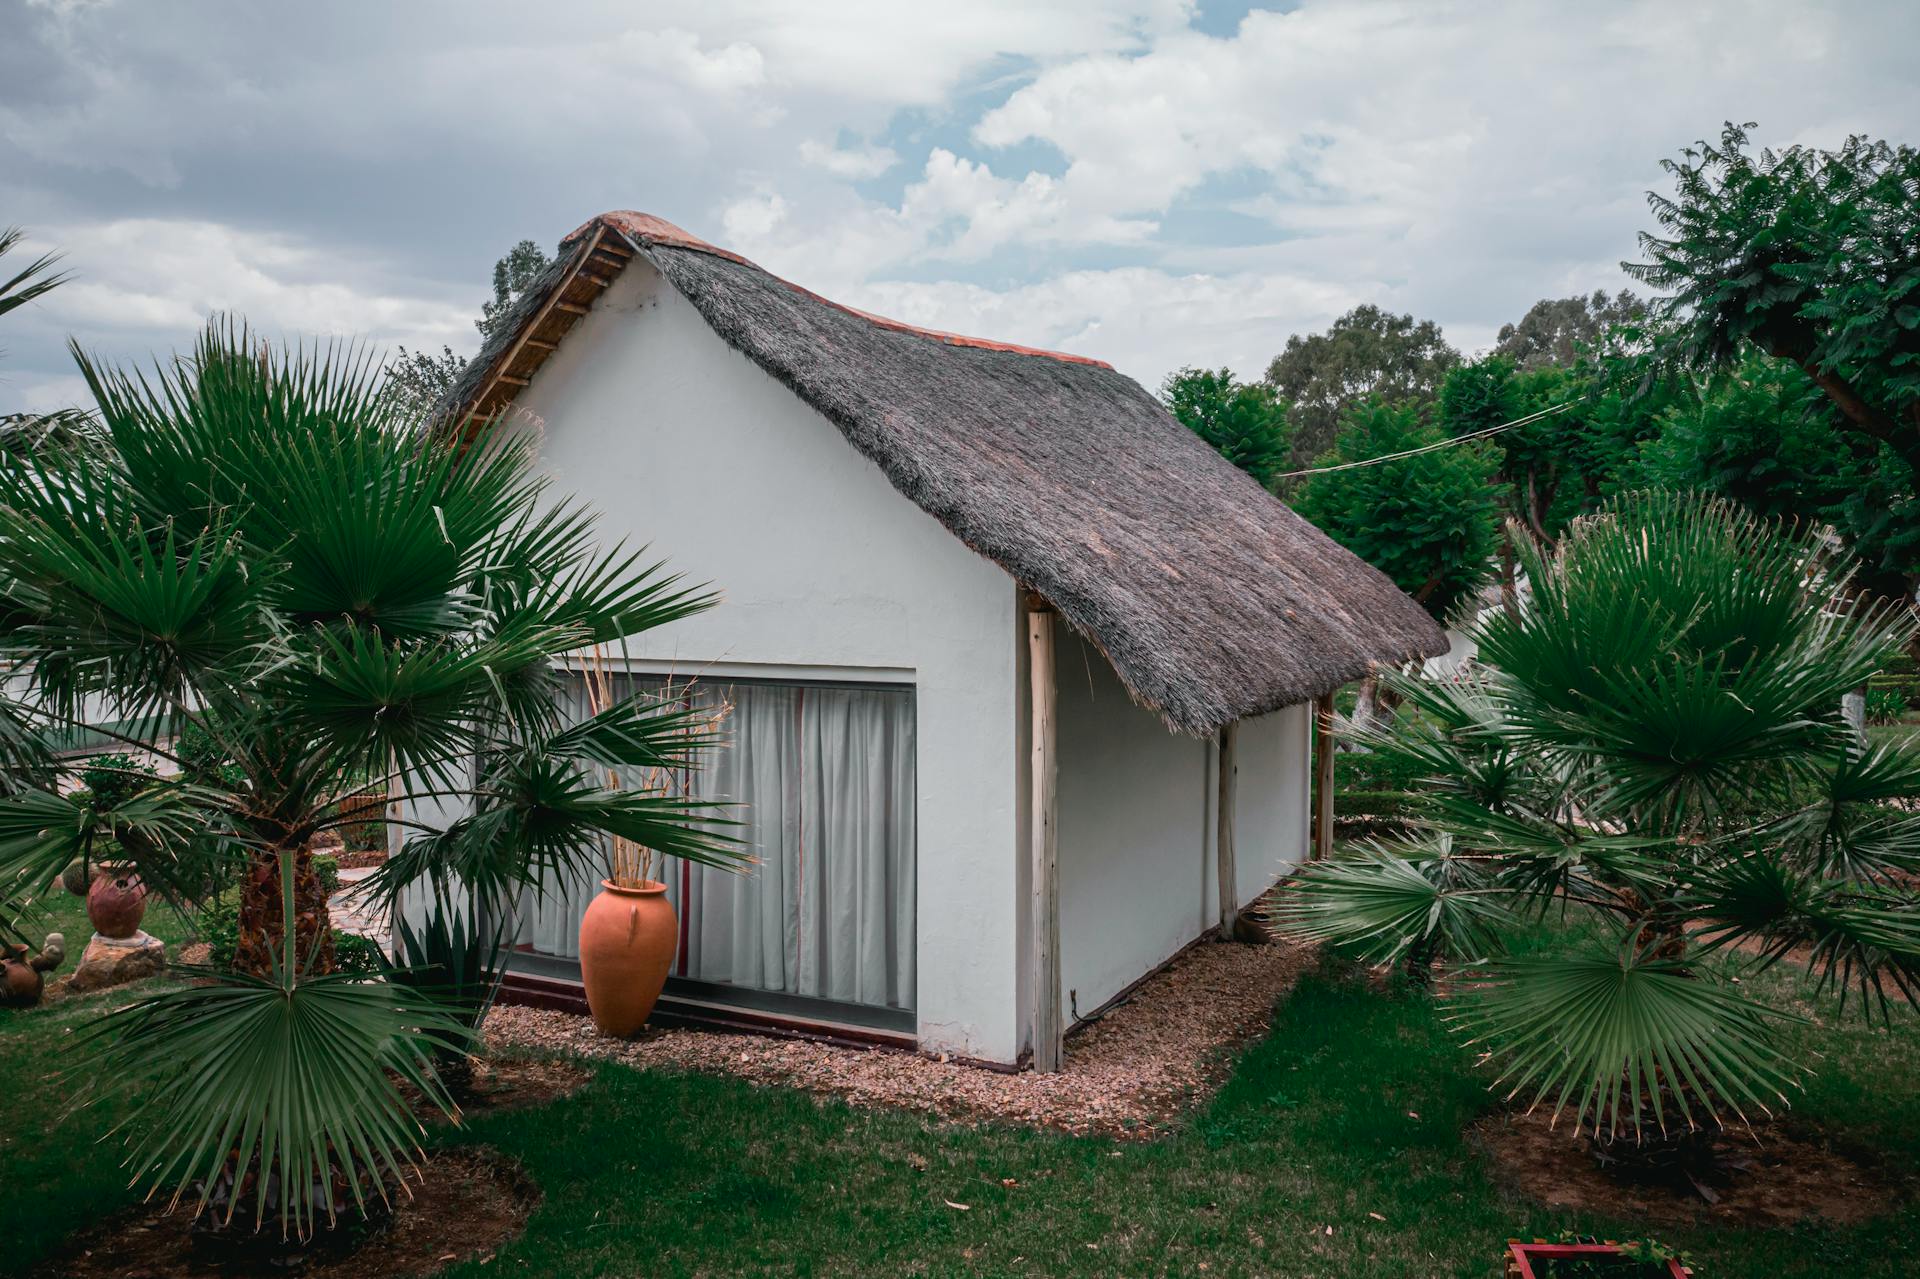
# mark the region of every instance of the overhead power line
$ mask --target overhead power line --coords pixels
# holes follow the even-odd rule
[[[1412,457],[1475,440],[1487,438],[1504,431],[1531,423],[1564,411],[1574,405],[1571,400],[1533,413],[1518,419],[1463,434],[1423,446],[1377,457],[1323,467],[1299,470],[1281,474],[1275,479],[1290,479],[1342,471],[1377,465]]]

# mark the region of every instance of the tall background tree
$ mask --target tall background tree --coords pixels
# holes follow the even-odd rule
[[[1663,292],[1650,305],[1649,321],[1659,362],[1670,372],[1756,386],[1753,353],[1781,362],[1816,387],[1832,409],[1827,425],[1839,433],[1844,449],[1822,447],[1818,456],[1835,468],[1827,479],[1844,483],[1846,474],[1873,474],[1901,524],[1911,522],[1915,477],[1920,475],[1920,150],[1855,136],[1833,151],[1797,145],[1778,152],[1752,147],[1749,128],[1728,123],[1716,143],[1703,141],[1662,164],[1674,180],[1673,194],[1648,197],[1658,228],[1639,237],[1645,260],[1622,264],[1632,276]],[[1909,536],[1862,511],[1855,517],[1833,522],[1861,553],[1869,573],[1862,584],[1910,599],[1920,573]],[[1791,393],[1791,376],[1759,377]],[[1696,470],[1722,471],[1702,455]],[[1805,514],[1832,519],[1832,505]],[[1698,445],[1709,441],[1683,428]]]
[[[1518,322],[1501,326],[1491,355],[1505,357],[1524,370],[1551,364],[1570,369],[1584,356],[1599,352],[1613,328],[1637,322],[1645,313],[1645,304],[1627,289],[1612,295],[1597,289],[1593,294],[1537,301]]]
[[[1323,333],[1291,336],[1267,369],[1266,380],[1291,407],[1293,466],[1299,468],[1332,446],[1344,413],[1368,396],[1387,403],[1407,401],[1425,405],[1433,400],[1447,371],[1460,361],[1459,352],[1446,342],[1438,324],[1409,315],[1395,315],[1373,305],[1360,305],[1339,318]]]
[[[429,415],[462,373],[468,360],[444,344],[439,354],[399,347],[390,365],[386,388],[402,411],[421,419]],[[474,323],[484,342],[493,338],[527,288],[551,263],[551,258],[532,240],[521,240],[495,263],[492,276],[493,298],[482,305],[482,314]]]
[[[1442,429],[1423,420],[1421,409],[1411,403],[1391,404],[1368,400],[1348,412],[1333,449],[1317,458],[1316,467],[1335,467],[1419,449],[1430,450],[1398,460],[1308,475],[1290,499],[1296,510],[1347,548],[1384,572],[1442,623],[1449,621],[1487,579],[1495,542],[1497,514],[1493,484],[1495,461],[1485,443],[1451,443]]]
[[[1640,448],[1660,430],[1661,415],[1674,399],[1677,384],[1670,380],[1639,386],[1639,359],[1598,348],[1566,365],[1543,359],[1523,369],[1508,355],[1490,354],[1449,371],[1436,410],[1446,433],[1456,438],[1518,422],[1485,439],[1495,468],[1498,503],[1502,519],[1498,553],[1503,595],[1510,605],[1515,601],[1514,536],[1520,536],[1549,552],[1575,518],[1594,510],[1605,498],[1641,481]]]
[[[1270,491],[1289,460],[1289,409],[1270,385],[1238,382],[1229,369],[1211,370],[1185,368],[1167,377],[1161,388],[1161,399],[1176,418]]]

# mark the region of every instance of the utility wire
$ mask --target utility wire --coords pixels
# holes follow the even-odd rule
[[[1514,420],[1397,453],[1324,467],[1303,469],[1277,475],[1274,479],[1290,479],[1342,471],[1387,463],[1427,453],[1473,440],[1486,438],[1504,431],[1534,422],[1559,413],[1573,406],[1571,400]]]

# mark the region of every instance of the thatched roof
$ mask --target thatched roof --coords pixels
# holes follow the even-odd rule
[[[652,263],[724,340],[825,416],[907,496],[963,541],[1048,600],[1073,628],[1103,650],[1134,697],[1179,731],[1208,734],[1234,721],[1309,700],[1389,664],[1435,655],[1448,647],[1440,627],[1385,576],[1325,536],[1173,419],[1139,384],[1097,361],[917,329],[834,304],[655,218],[617,211],[593,219],[563,242],[559,261],[522,298],[511,323],[471,363],[448,400],[454,414],[490,413],[512,399],[594,299],[637,253]]]

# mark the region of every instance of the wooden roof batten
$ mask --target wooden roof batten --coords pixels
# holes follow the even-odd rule
[[[616,273],[631,260],[632,252],[608,238],[606,226],[600,226],[583,250],[575,248],[575,263],[520,331],[519,335],[501,358],[495,361],[480,390],[460,417],[470,425],[486,420],[501,410],[512,397],[513,389],[528,386],[546,354],[556,350],[562,338],[591,308],[591,303],[613,283],[613,274],[603,275],[585,270],[590,263]],[[540,356],[524,374],[511,371],[523,354],[531,352]],[[587,302],[567,302],[566,293],[582,285],[589,291]],[[556,326],[558,331],[543,339],[533,335],[544,326]],[[594,261],[596,254],[604,255],[607,261]]]

